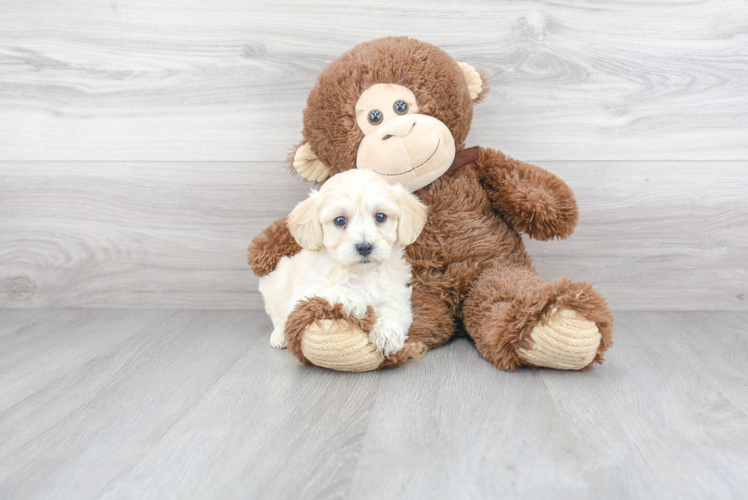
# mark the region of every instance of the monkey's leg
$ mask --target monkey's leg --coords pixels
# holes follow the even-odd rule
[[[423,356],[428,350],[436,348],[448,341],[454,335],[454,325],[453,314],[445,303],[437,298],[432,296],[413,291],[411,301],[413,312],[413,319],[404,348],[393,355],[383,363],[381,367],[399,366],[409,359],[413,358],[417,359]]]
[[[531,268],[514,269],[497,266],[485,270],[477,280],[463,306],[465,327],[483,356],[500,369],[513,370],[520,366],[546,367],[559,369],[580,370],[595,362],[602,363],[605,350],[612,344],[613,317],[603,297],[588,283],[561,278],[548,283]]]

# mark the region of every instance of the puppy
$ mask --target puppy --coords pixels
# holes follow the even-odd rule
[[[309,198],[297,205],[287,219],[288,229],[303,250],[294,256],[281,259],[275,271],[260,279],[259,289],[274,327],[270,340],[272,346],[279,349],[286,347],[284,334],[286,319],[299,301],[317,296],[332,304],[340,303],[347,314],[359,318],[365,317],[370,304],[377,319],[368,337],[385,358],[403,348],[412,321],[411,298],[411,269],[404,257],[403,247],[414,242],[426,223],[427,209],[418,199],[399,185],[392,186],[371,171],[353,169],[333,176],[317,191],[313,189]]]

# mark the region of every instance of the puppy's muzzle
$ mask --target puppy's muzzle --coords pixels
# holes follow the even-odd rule
[[[368,256],[372,253],[373,247],[372,243],[365,242],[364,243],[360,243],[355,245],[356,250],[358,254],[364,257]]]

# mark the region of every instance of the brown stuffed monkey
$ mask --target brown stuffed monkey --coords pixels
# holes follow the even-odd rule
[[[367,340],[374,314],[361,319],[346,316],[341,307],[316,297],[299,303],[287,320],[285,335],[289,350],[303,362],[343,371],[359,371],[397,365],[418,357],[463,332],[470,336],[483,357],[499,368],[509,370],[524,366],[580,370],[602,360],[604,351],[612,344],[613,317],[604,299],[590,284],[562,278],[549,282],[539,277],[523,244],[520,231],[538,240],[569,237],[578,221],[578,210],[573,193],[563,181],[541,168],[510,158],[497,150],[465,147],[475,104],[487,91],[478,72],[466,63],[460,63],[438,47],[406,37],[390,37],[362,43],[339,57],[322,70],[304,111],[303,141],[292,156],[293,170],[309,181],[320,184],[328,177],[352,168],[372,170],[393,183],[400,182],[429,207],[429,219],[419,239],[405,249],[413,271],[412,292],[413,322],[404,348],[389,358],[381,358]],[[280,259],[301,250],[281,218],[256,237],[249,248],[249,262],[255,274],[261,277],[273,271]]]

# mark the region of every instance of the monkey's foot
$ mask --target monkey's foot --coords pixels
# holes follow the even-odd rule
[[[579,370],[586,367],[592,363],[598,351],[602,336],[595,322],[587,320],[577,312],[571,309],[560,309],[553,313],[549,319],[536,325],[529,334],[533,345],[528,349],[518,349],[517,354],[522,362],[537,367],[544,367],[567,370]]]
[[[369,334],[362,329],[351,325],[343,320],[322,319],[317,322],[307,326],[301,338],[301,352],[314,365],[338,371],[349,371],[353,372],[375,370],[381,365],[384,359],[377,351],[376,345],[372,344],[369,339]]]

